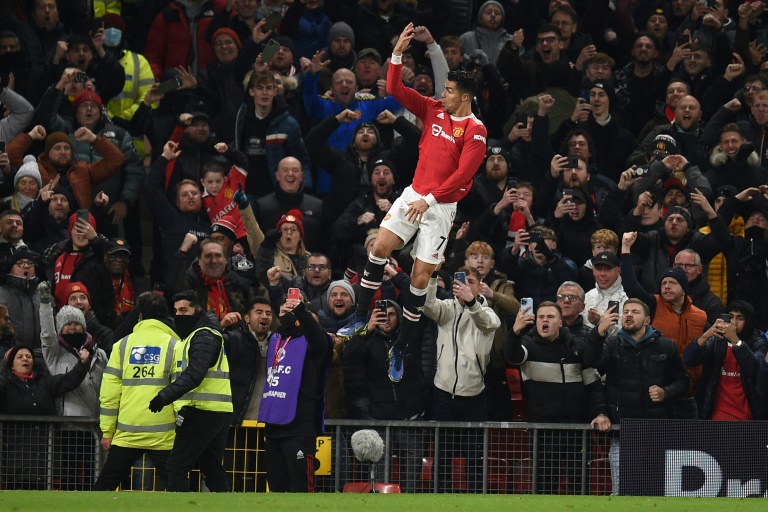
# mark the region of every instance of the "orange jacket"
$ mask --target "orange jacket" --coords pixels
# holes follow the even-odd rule
[[[675,343],[682,358],[686,348],[693,340],[701,336],[705,331],[708,317],[704,311],[694,306],[690,297],[686,295],[682,313],[677,313],[670,304],[663,301],[660,296],[656,293],[656,311],[652,322],[652,326],[662,332],[664,336],[672,339]],[[700,365],[695,367],[686,367],[690,380],[690,386],[684,396],[689,397],[695,396],[701,374],[702,367]]]
[[[94,150],[103,158],[91,164],[84,161],[72,162],[66,173],[66,177],[71,185],[74,196],[80,209],[90,209],[93,201],[92,186],[105,181],[121,170],[125,160],[124,156],[120,149],[104,137],[98,137],[92,144]],[[8,144],[7,151],[11,165],[17,168],[22,165],[24,156],[34,141],[27,133],[21,133]],[[47,154],[41,153],[37,158],[43,187],[59,174],[48,159]]]

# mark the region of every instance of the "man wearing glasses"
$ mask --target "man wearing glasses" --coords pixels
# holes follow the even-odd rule
[[[707,316],[707,320],[710,325],[714,324],[720,315],[725,311],[722,302],[715,294],[710,291],[710,287],[705,275],[703,275],[703,267],[701,259],[698,253],[691,249],[684,249],[677,254],[674,261],[674,267],[683,269],[688,279],[690,290],[689,294],[694,305],[705,312]]]
[[[582,287],[576,281],[565,281],[558,287],[556,298],[557,304],[560,308],[563,327],[567,328],[574,337],[585,337],[591,329],[584,321],[582,313],[585,308],[584,302],[585,298],[585,293]]]
[[[332,271],[330,261],[325,254],[317,252],[308,255],[307,264],[303,271],[301,276],[294,276],[289,278],[282,274],[279,276],[275,275],[275,278],[279,277],[279,281],[269,281],[269,296],[280,296],[287,294],[288,288],[299,288],[304,296],[310,302],[312,311],[320,311],[328,309],[327,293],[331,280]]]

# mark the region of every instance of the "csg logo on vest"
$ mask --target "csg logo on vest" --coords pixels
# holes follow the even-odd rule
[[[152,346],[148,347],[142,347],[134,347],[131,351],[129,364],[159,364],[161,356],[161,348]]]

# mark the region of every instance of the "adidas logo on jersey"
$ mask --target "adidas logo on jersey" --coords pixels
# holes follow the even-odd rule
[[[304,459],[304,454],[302,450],[299,450],[296,455],[297,460]]]
[[[437,117],[440,119],[444,119],[444,113],[441,112],[437,114]]]

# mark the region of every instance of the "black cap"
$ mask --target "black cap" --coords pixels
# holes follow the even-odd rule
[[[577,200],[582,202],[586,204],[588,201],[587,193],[581,188],[576,188],[572,189],[572,198],[575,202]]]
[[[200,111],[196,111],[198,112],[193,112],[191,113],[192,119],[191,117],[190,123],[195,121],[198,120],[203,120],[207,122],[208,124],[210,121],[210,117],[207,113]]]
[[[383,165],[389,168],[395,178],[397,178],[397,171],[396,167],[392,161],[385,157],[381,157],[374,161],[370,168],[370,172],[372,175],[374,168],[380,165]]]
[[[380,53],[376,49],[372,48],[363,48],[357,55],[357,60],[361,60],[365,57],[371,57],[376,60],[378,64],[382,65],[382,58]]]
[[[129,244],[123,239],[119,238],[113,238],[107,241],[106,248],[106,252],[109,254],[113,254],[120,251],[127,252],[130,257],[131,253]]]
[[[602,265],[607,266],[611,268],[616,268],[620,266],[620,262],[618,256],[614,253],[609,251],[605,251],[598,254],[592,258],[592,264],[594,268],[598,265]]]

